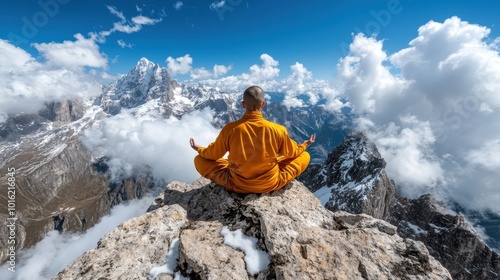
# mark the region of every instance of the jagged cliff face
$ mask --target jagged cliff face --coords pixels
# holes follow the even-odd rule
[[[399,234],[403,237],[422,241],[427,247],[431,254],[449,270],[454,279],[500,279],[500,257],[486,245],[482,239],[466,221],[463,216],[452,211],[443,203],[438,201],[430,195],[424,195],[417,199],[410,199],[397,195],[395,184],[387,175],[385,171],[385,162],[378,152],[376,146],[362,134],[357,133],[347,136],[344,142],[333,150],[322,165],[312,165],[300,178],[322,201],[324,206],[333,211],[342,210],[354,213],[366,213],[386,220],[397,227]]]
[[[158,64],[153,63],[145,58],[141,58],[134,68],[126,75],[121,78],[117,81],[103,88],[103,94],[96,100],[96,104],[102,107],[104,111],[113,115],[118,114],[122,108],[134,108],[146,103],[157,99],[162,103],[167,103],[173,99],[174,91],[179,85],[176,81],[172,79],[165,68],[161,68]]]
[[[320,203],[301,183],[294,181],[281,190],[265,195],[242,195],[229,192],[203,178],[191,185],[173,181],[144,215],[127,221],[103,237],[99,242],[97,248],[84,254],[57,275],[55,279],[172,279],[174,275],[152,274],[154,268],[165,265],[167,255],[178,254],[178,258],[169,258],[170,274],[197,279],[451,279],[450,275],[428,252],[422,243],[398,237],[395,227],[384,221],[365,215],[355,215],[342,212],[333,213],[322,207]],[[221,232],[224,226],[232,230],[240,229],[244,234],[256,238],[256,246],[268,257],[269,263],[251,275],[248,271],[248,260],[242,252],[225,244]],[[178,241],[178,247],[170,246]]]
[[[16,190],[16,214],[18,218],[16,225],[16,248],[21,249],[36,244],[49,230],[70,231],[77,232],[86,230],[94,225],[104,214],[108,213],[111,207],[125,200],[143,196],[152,186],[153,180],[150,175],[134,178],[129,178],[119,182],[110,182],[109,177],[93,159],[91,154],[79,141],[82,132],[100,117],[101,111],[96,108],[86,112],[86,114],[76,121],[68,122],[71,110],[55,110],[53,119],[62,121],[50,123],[54,127],[22,138],[17,142],[3,144],[0,166],[15,168]],[[0,262],[5,260],[7,252],[7,227],[0,227]],[[0,219],[5,221],[7,217],[7,192],[1,192],[0,197]],[[47,107],[49,108],[68,108],[67,103]],[[1,177],[0,182],[3,186],[7,185],[6,177]]]
[[[394,203],[396,190],[394,182],[389,179],[385,171],[385,162],[381,157],[375,145],[368,140],[363,134],[358,133],[348,135],[342,143],[333,150],[323,164],[313,166],[299,178],[301,181],[306,182],[307,186],[321,199],[326,208],[333,210],[343,210],[355,213],[365,213],[381,219],[389,217],[389,207]]]
[[[398,202],[392,205],[390,222],[398,227],[398,232],[402,236],[422,241],[426,244],[430,252],[447,267],[455,279],[500,279],[500,256],[490,249],[483,241],[476,232],[466,221],[463,215],[450,211],[444,203],[438,201],[430,195],[423,195],[416,199],[410,199],[402,197],[398,197]]]

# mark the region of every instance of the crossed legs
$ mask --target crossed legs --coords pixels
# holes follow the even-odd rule
[[[198,155],[194,160],[195,167],[202,176],[213,181],[217,184],[225,187],[230,190],[234,191],[230,182],[229,169],[229,163],[227,159],[221,158],[217,160],[212,160],[206,159]],[[275,188],[272,190],[278,190],[293,180],[303,172],[307,167],[310,161],[310,156],[308,152],[305,151],[295,158],[286,158],[282,156],[277,158],[280,172],[278,181]]]

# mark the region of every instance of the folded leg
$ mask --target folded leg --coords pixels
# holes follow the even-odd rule
[[[310,154],[305,151],[295,158],[290,158],[278,157],[278,163],[280,171],[279,182],[277,190],[281,188],[293,180],[302,173],[306,169],[309,164],[310,160]]]
[[[195,167],[200,174],[204,177],[213,181],[218,184],[227,188],[229,179],[229,170],[228,168],[229,164],[228,160],[223,158],[216,160],[212,160],[206,159],[198,155],[194,160]]]

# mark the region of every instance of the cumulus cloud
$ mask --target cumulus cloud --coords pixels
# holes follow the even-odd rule
[[[16,269],[15,273],[9,272],[7,263],[0,267],[0,278],[6,280],[15,279],[20,280],[43,279],[50,279],[63,269],[83,253],[97,247],[97,242],[108,232],[123,222],[131,218],[144,214],[154,198],[153,196],[146,196],[138,200],[133,200],[127,203],[115,206],[111,211],[109,215],[102,217],[96,225],[82,234],[76,234],[66,233],[60,234],[56,231],[50,231],[41,241],[31,248],[17,252]]]
[[[464,21],[456,16],[441,22],[430,21],[418,29],[418,36],[409,42],[409,47],[388,55],[383,49],[383,41],[357,34],[354,38],[348,55],[339,61],[338,68],[338,92],[345,95],[354,112],[359,115],[358,126],[367,132],[379,147],[388,164],[388,170],[405,194],[417,195],[432,189],[465,206],[476,209],[488,208],[500,214],[498,202],[500,191],[494,182],[500,181],[500,173],[494,172],[500,165],[500,146],[497,141],[500,137],[500,86],[500,58],[496,42],[499,38],[488,38],[490,30],[486,27]]]
[[[312,78],[312,73],[302,64],[298,62],[291,66],[292,74],[282,82],[283,85],[280,91],[284,92],[286,94],[283,102],[285,106],[289,108],[294,107],[300,107],[304,106],[304,102],[296,97],[299,94],[303,94],[307,92],[306,86],[304,82]],[[314,105],[318,102],[318,97],[311,91],[309,91],[310,99],[310,103]]]
[[[166,60],[167,64],[167,68],[170,74],[174,76],[180,74],[186,74],[190,72],[192,68],[192,64],[193,60],[189,54],[185,54],[187,55],[181,57],[175,58],[169,56]]]
[[[263,54],[259,57],[263,64],[260,65],[254,64],[249,67],[249,72],[247,72],[237,75],[228,76],[217,79],[209,79],[201,81],[200,82],[210,87],[218,88],[224,91],[239,91],[251,85],[257,84],[263,88],[277,90],[278,88],[278,82],[274,79],[279,75],[280,69],[278,68],[279,62],[269,55],[267,54]],[[213,78],[221,76],[228,72],[231,68],[231,66],[214,65]]]
[[[49,64],[53,64],[57,66],[69,68],[74,68],[87,66],[92,67],[103,68],[107,66],[107,58],[99,51],[99,47],[93,39],[89,39],[80,34],[75,34],[75,41],[65,41],[62,43],[42,43],[40,44],[36,43],[32,45],[39,51]]]
[[[262,60],[262,65],[257,65],[255,64],[250,67],[250,74],[243,74],[244,76],[247,75],[248,80],[253,81],[256,83],[275,78],[279,75],[280,69],[278,68],[279,62],[269,55],[265,53],[260,56],[261,62]]]
[[[257,84],[262,87],[265,91],[284,92],[283,103],[288,107],[302,107],[308,105],[316,105],[321,99],[326,103],[322,105],[331,112],[337,112],[348,104],[341,100],[341,93],[333,87],[329,81],[313,79],[313,74],[302,63],[298,62],[290,66],[292,74],[281,80],[277,80],[280,73],[279,62],[267,53],[260,55],[261,65],[254,64],[249,67],[248,71],[239,75],[232,75],[219,78],[217,77],[225,75],[227,71],[231,70],[231,66],[215,65],[211,77],[208,72],[202,71],[208,79],[200,78],[199,83],[224,91],[231,92],[241,92],[249,86]],[[201,77],[201,75],[192,76],[192,78],[197,77]]]
[[[200,79],[207,79],[211,77],[212,75],[213,74],[209,72],[211,71],[206,70],[205,68],[201,67],[202,68],[197,68],[192,70],[190,74],[191,79],[195,79],[193,80]]]
[[[215,64],[213,68],[213,75],[215,78],[221,76],[223,76],[229,72],[232,68],[232,66],[219,65]]]
[[[167,181],[178,180],[186,182],[194,181],[200,177],[194,167],[193,159],[197,153],[189,146],[189,138],[194,137],[198,144],[205,146],[214,141],[218,134],[218,130],[211,125],[212,113],[207,109],[202,111],[196,111],[185,115],[179,120],[173,117],[166,119],[154,115],[134,116],[124,110],[118,115],[102,120],[100,127],[86,131],[82,141],[89,149],[99,154],[111,157],[108,163],[113,179],[132,175],[135,169],[149,165],[155,178]]]
[[[213,70],[212,72],[203,67],[197,68],[192,67],[193,62],[193,58],[188,54],[178,58],[168,57],[166,60],[168,72],[173,76],[181,74],[189,74],[192,80],[203,80],[218,77],[224,75],[231,70],[232,66],[218,65],[217,64],[213,66]]]
[[[0,40],[0,97],[0,122],[6,120],[8,114],[29,113],[36,113],[43,107],[45,102],[77,98],[87,98],[101,93],[101,88],[94,78],[84,72],[82,66],[105,66],[104,56],[100,54],[96,46],[81,37],[77,37],[77,42],[65,42],[61,44],[54,43],[37,45],[48,60],[44,62],[40,62],[22,49],[15,46],[4,40]],[[72,54],[76,54],[73,62],[69,57]],[[88,59],[84,62],[85,55]],[[85,51],[85,47],[90,48]]]

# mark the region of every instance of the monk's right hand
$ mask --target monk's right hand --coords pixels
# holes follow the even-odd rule
[[[194,139],[192,138],[190,138],[190,146],[196,151],[198,151],[199,145],[196,144]]]

